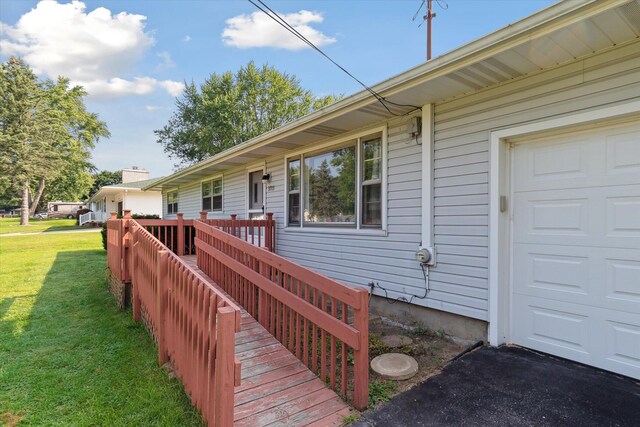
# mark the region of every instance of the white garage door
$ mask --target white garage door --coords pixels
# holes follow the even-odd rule
[[[514,343],[640,379],[640,124],[629,125],[605,126],[595,129],[514,144],[512,152],[512,180],[513,202],[512,231],[512,339]]]

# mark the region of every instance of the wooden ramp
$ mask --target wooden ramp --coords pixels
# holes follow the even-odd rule
[[[332,390],[326,387],[324,383],[252,317],[246,311],[242,310],[241,332],[235,334],[235,353],[241,364],[241,385],[235,388],[234,426],[341,426],[343,417],[350,414],[351,408]],[[197,267],[195,255],[181,257],[212,284],[217,287],[215,283]]]

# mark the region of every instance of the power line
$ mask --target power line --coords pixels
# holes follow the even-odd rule
[[[421,110],[421,107],[408,104],[399,104],[388,100],[368,86],[339,64],[313,43],[300,33],[283,18],[278,13],[273,10],[261,0],[256,0],[260,5],[252,0],[247,0],[253,5],[281,26],[306,44],[310,47],[315,50],[336,66],[342,71],[358,83],[381,103],[381,105],[392,115],[397,116],[401,115],[392,112],[386,104],[402,107],[411,107],[415,109],[404,115],[416,110]]]

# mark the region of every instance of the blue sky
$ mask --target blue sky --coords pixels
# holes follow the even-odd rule
[[[148,169],[153,177],[170,174],[174,163],[156,142],[153,130],[164,126],[172,113],[181,82],[194,80],[197,84],[214,72],[234,71],[252,60],[259,64],[267,63],[280,70],[298,76],[303,86],[318,95],[335,94],[351,94],[360,90],[360,86],[311,49],[298,49],[294,41],[273,28],[248,1],[120,1],[50,2],[3,0],[0,6],[1,37],[0,54],[3,61],[10,55],[22,56],[43,77],[67,76],[88,88],[90,95],[85,101],[88,109],[99,114],[107,123],[112,135],[110,139],[101,141],[93,152],[93,162],[100,169],[115,170],[134,165]],[[425,25],[418,27],[419,19],[411,22],[421,0],[287,1],[267,0],[266,4],[281,14],[287,14],[289,22],[296,22],[309,38],[322,45],[322,49],[366,84],[372,85],[425,61]],[[547,0],[440,0],[447,10],[435,3],[433,57],[438,56],[525,17],[554,3]]]

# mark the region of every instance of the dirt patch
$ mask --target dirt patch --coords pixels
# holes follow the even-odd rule
[[[8,427],[13,427],[18,425],[22,419],[22,413],[19,412],[17,413],[10,411],[6,411],[8,412],[2,412],[0,415],[0,420],[2,421],[2,425],[4,425]]]
[[[406,354],[415,358],[418,363],[418,373],[413,377],[407,380],[390,382],[381,378],[370,369],[369,382],[375,387],[383,389],[382,396],[372,396],[372,403],[379,404],[398,394],[403,392],[422,382],[426,379],[440,372],[443,367],[455,357],[468,348],[468,346],[454,342],[444,334],[421,327],[415,327],[412,331],[379,321],[369,323],[369,356],[370,360],[383,353],[392,352]],[[411,338],[413,344],[392,348],[384,344],[383,337],[391,335],[403,335]],[[370,395],[375,394],[374,390],[370,390]]]

